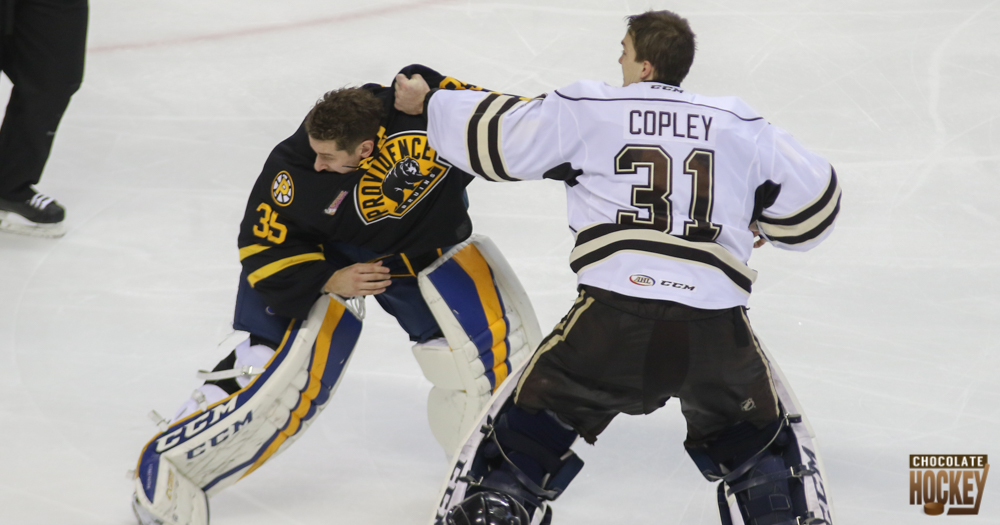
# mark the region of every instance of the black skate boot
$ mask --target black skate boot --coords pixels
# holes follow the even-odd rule
[[[43,237],[60,238],[65,232],[63,221],[65,217],[65,209],[52,198],[37,192],[32,198],[19,202],[0,198],[0,231]]]

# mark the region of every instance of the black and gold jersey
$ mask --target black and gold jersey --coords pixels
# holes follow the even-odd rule
[[[294,134],[274,147],[252,190],[238,237],[240,260],[249,283],[276,314],[289,317],[304,317],[337,267],[325,255],[335,243],[346,243],[380,255],[405,254],[418,258],[467,239],[472,231],[464,191],[473,177],[456,168],[427,145],[425,119],[394,110],[394,88],[367,83],[364,87],[383,101],[385,110],[373,155],[362,162],[357,171],[346,174],[314,171],[315,156],[303,124]],[[409,76],[419,72],[431,85],[451,89],[479,89],[422,66],[409,66],[400,71]]]

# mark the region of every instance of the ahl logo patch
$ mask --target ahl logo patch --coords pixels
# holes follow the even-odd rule
[[[355,202],[360,218],[368,224],[387,218],[400,218],[411,209],[445,177],[451,165],[439,158],[436,152],[427,145],[426,131],[405,131],[380,141],[377,153],[361,164],[366,171],[358,185],[355,195]]]
[[[655,280],[651,277],[645,275],[639,274],[634,274],[629,277],[630,282],[636,285],[646,287],[655,285]]]
[[[280,171],[273,181],[271,190],[273,200],[280,206],[286,206],[290,204],[294,197],[294,186],[290,174],[286,171]]]

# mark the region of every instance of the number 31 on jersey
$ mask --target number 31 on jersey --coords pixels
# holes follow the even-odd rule
[[[672,227],[672,204],[669,199],[673,191],[673,159],[664,149],[654,145],[626,145],[617,155],[615,161],[615,174],[634,175],[641,166],[648,169],[647,184],[632,185],[631,205],[647,211],[648,218],[641,218],[636,211],[618,210],[616,222],[625,225],[636,225],[650,228],[670,234]],[[689,219],[684,224],[683,237],[696,241],[714,241],[721,231],[721,226],[711,223],[714,185],[714,150],[694,148],[683,162],[683,173],[691,176],[692,196],[688,212]]]

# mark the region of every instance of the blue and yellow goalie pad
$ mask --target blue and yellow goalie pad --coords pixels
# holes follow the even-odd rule
[[[422,294],[445,337],[447,344],[432,342],[414,347],[414,354],[425,375],[434,385],[429,397],[428,410],[432,431],[445,450],[451,454],[461,437],[478,418],[493,393],[528,356],[540,342],[541,334],[535,314],[528,297],[513,271],[493,242],[485,236],[474,235],[467,241],[454,247],[418,275],[418,284]]]
[[[142,524],[159,523],[173,525],[206,525],[209,517],[207,498],[245,477],[282,451],[300,436],[327,404],[339,383],[360,334],[362,322],[338,299],[325,295],[315,302],[306,320],[292,320],[281,343],[262,372],[241,390],[174,423],[158,434],[143,448],[136,471],[134,509]]]

